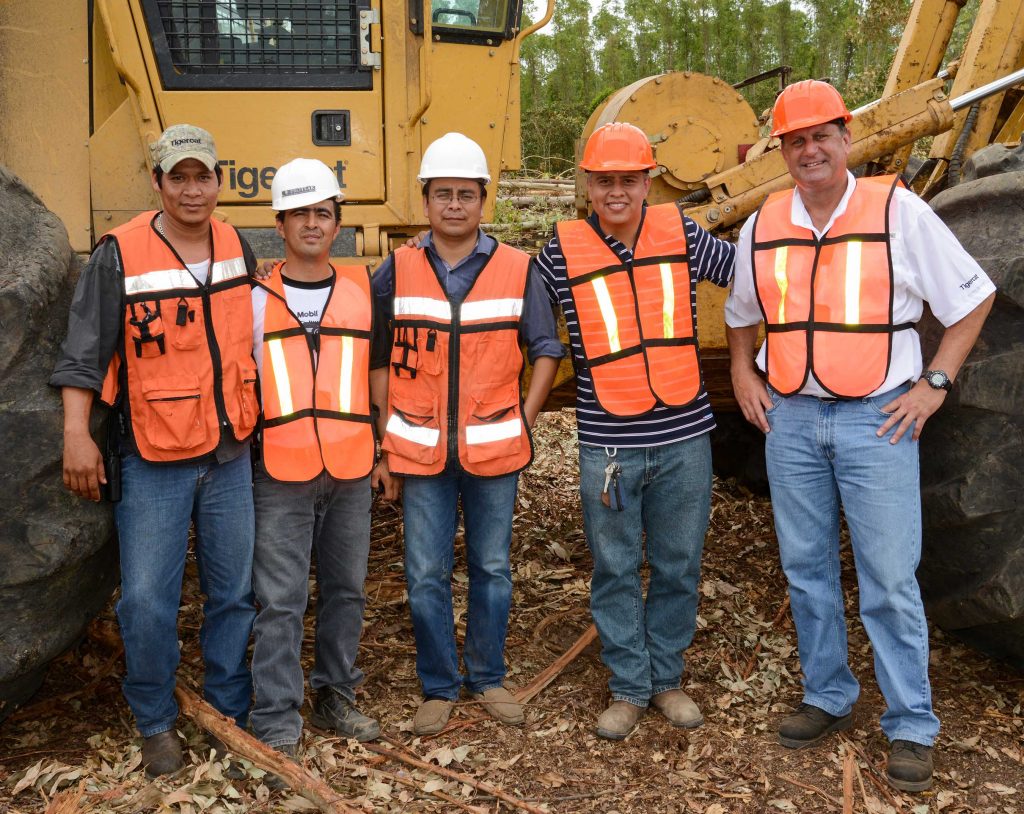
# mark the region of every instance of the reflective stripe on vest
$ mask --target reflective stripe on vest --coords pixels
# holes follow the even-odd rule
[[[886,176],[858,180],[845,212],[819,241],[810,230],[794,226],[791,221],[792,190],[770,195],[757,215],[752,242],[752,257],[757,295],[766,326],[766,369],[770,385],[785,396],[800,392],[811,373],[828,393],[842,398],[859,398],[874,392],[885,380],[889,368],[893,331],[912,328],[911,324],[893,325],[892,313],[893,276],[889,238],[890,206],[898,178]]]
[[[369,364],[372,329],[372,293],[368,269],[345,265],[334,270],[335,277],[317,329],[318,349],[315,355],[307,330],[288,307],[280,264],[269,279],[258,284],[267,290],[263,340],[264,348],[261,383],[264,413],[261,451],[264,468],[272,479],[287,482],[309,482],[325,470],[336,480],[356,480],[366,477],[372,469],[374,454],[369,388]]]
[[[197,459],[213,451],[226,431],[240,442],[250,436],[258,414],[255,364],[252,357],[252,314],[247,271],[239,235],[234,228],[214,219],[210,223],[213,253],[208,282],[204,286],[187,270],[186,265],[153,226],[157,213],[147,211],[102,237],[116,242],[122,268],[124,297],[123,343],[108,369],[101,397],[109,404],[126,398],[131,430],[141,458],[151,462],[179,462]]]
[[[644,414],[658,405],[680,407],[691,403],[701,392],[701,377],[691,302],[693,286],[688,263],[685,229],[680,210],[673,204],[646,207],[631,264],[625,266],[589,221],[561,222],[555,226],[566,262],[568,280],[578,319],[582,350],[593,381],[595,398],[602,409],[613,415],[626,417]]]
[[[400,475],[429,475],[441,473],[453,457],[462,470],[478,476],[506,475],[526,467],[532,456],[531,441],[522,417],[519,378],[523,362],[517,338],[528,269],[528,255],[499,243],[461,304],[449,301],[425,250],[399,249],[395,254],[394,334],[389,381],[389,408],[383,447],[389,454],[389,470]]]

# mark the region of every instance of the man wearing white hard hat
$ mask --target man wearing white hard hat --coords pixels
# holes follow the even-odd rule
[[[368,268],[330,265],[331,246],[340,229],[340,189],[335,173],[319,160],[298,158],[279,168],[272,182],[272,207],[276,210],[277,230],[285,242],[285,260],[253,288],[254,353],[259,372],[263,413],[254,474],[256,525],[253,583],[258,609],[254,630],[253,670],[255,699],[250,722],[256,735],[266,744],[294,757],[302,734],[303,675],[300,658],[312,550],[316,552],[317,582],[315,661],[309,680],[315,696],[311,720],[318,726],[364,742],[379,736],[379,724],[355,707],[355,690],[364,678],[356,663],[365,599],[363,592],[370,538],[371,472],[376,461],[370,404],[383,401],[386,380],[378,379],[378,400],[371,393],[371,368],[387,369],[389,337],[382,321],[375,316]]]
[[[393,331],[382,467],[404,478],[405,568],[424,700],[414,717],[413,730],[418,736],[443,730],[463,685],[492,717],[509,726],[524,723],[522,707],[505,687],[504,645],[512,593],[509,553],[518,475],[532,460],[530,429],[549,391],[563,351],[552,312],[539,283],[529,272],[529,256],[484,234],[479,227],[490,177],[482,149],[463,134],[449,133],[427,146],[420,169],[425,214],[431,228],[418,248],[401,247],[381,265],[374,277],[374,293]],[[469,590],[464,653],[465,677],[460,674],[453,616],[451,583],[460,498],[464,523]],[[519,383],[522,364],[521,344],[535,367],[524,402]]]

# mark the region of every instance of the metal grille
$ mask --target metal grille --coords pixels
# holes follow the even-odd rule
[[[155,5],[171,65],[177,75],[316,75],[337,74],[339,70],[359,71],[358,13],[367,3],[357,0],[156,0]]]

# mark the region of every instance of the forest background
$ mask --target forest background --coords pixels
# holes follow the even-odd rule
[[[782,65],[791,67],[790,83],[808,78],[827,79],[840,90],[851,110],[880,96],[912,4],[909,0],[606,0],[595,7],[589,0],[557,0],[551,25],[524,41],[521,58],[522,128],[524,169],[545,174],[563,175],[574,167],[574,145],[593,109],[612,92],[639,79],[672,70],[700,72],[733,83]],[[741,89],[756,114],[770,108],[780,87],[775,79]],[[947,54],[959,56],[977,11],[978,0],[969,0],[961,12]],[[538,20],[542,11],[535,0],[524,16]]]

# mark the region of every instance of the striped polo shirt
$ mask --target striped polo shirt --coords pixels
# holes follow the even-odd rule
[[[577,378],[576,410],[579,443],[614,448],[632,448],[665,445],[697,436],[713,430],[715,423],[706,391],[702,386],[696,399],[688,406],[681,408],[658,406],[642,416],[624,418],[611,415],[600,408],[594,398],[592,380],[584,359],[578,321],[568,282],[565,259],[556,232],[534,261],[553,305],[560,307],[565,315]],[[735,246],[710,234],[689,218],[684,216],[690,274],[691,310],[696,325],[696,283],[703,280],[724,288],[730,284],[734,268]],[[632,250],[614,238],[604,235],[605,242],[626,265],[632,261]],[[598,227],[597,214],[592,214],[589,221]]]

